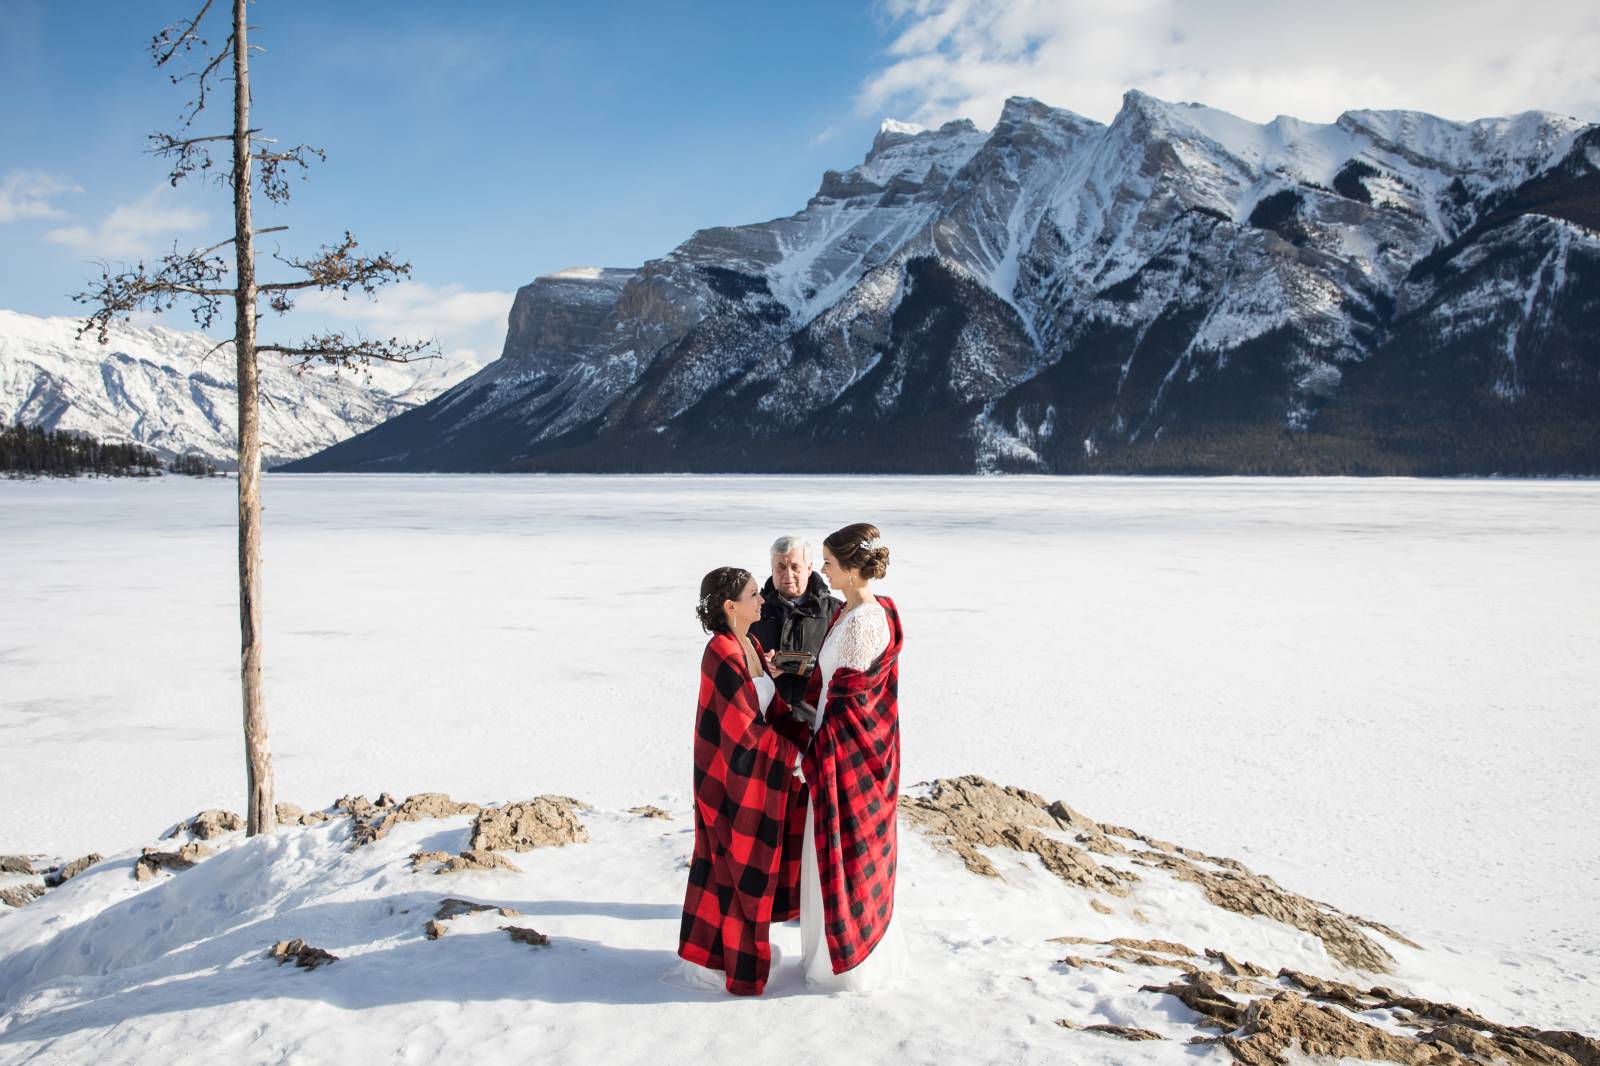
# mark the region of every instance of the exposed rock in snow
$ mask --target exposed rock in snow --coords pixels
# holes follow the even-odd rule
[[[210,809],[199,813],[186,821],[179,823],[167,832],[162,839],[172,839],[186,833],[195,839],[204,840],[213,840],[225,834],[243,830],[246,824],[244,818],[235,812],[218,809]]]
[[[1303,1056],[1390,1062],[1422,1066],[1445,1066],[1449,1064],[1508,1062],[1514,1064],[1574,1064],[1575,1060],[1550,1045],[1515,1035],[1483,1036],[1464,1026],[1446,1025],[1413,1037],[1397,1035],[1329,1005],[1308,1002],[1293,991],[1281,991],[1269,998],[1253,999],[1236,1018],[1222,1023],[1232,1032],[1210,1040],[1221,1043],[1236,1061],[1253,1066],[1282,1066]]]
[[[441,901],[434,915],[434,919],[442,921],[451,919],[462,915],[490,911],[494,911],[503,917],[517,917],[521,914],[513,908],[497,907],[451,897]]]
[[[323,949],[307,945],[303,939],[296,939],[278,942],[268,951],[269,957],[274,958],[281,965],[286,962],[292,962],[299,968],[314,969],[324,964],[338,961],[338,957]]]
[[[435,874],[458,874],[469,869],[507,869],[517,875],[523,870],[503,855],[497,855],[493,852],[476,852],[468,850],[460,855],[446,855],[435,870]]]
[[[575,816],[584,807],[579,801],[559,796],[540,796],[532,800],[482,810],[474,823],[471,850],[489,852],[502,850],[527,851],[541,847],[558,847],[566,844],[586,842],[589,838],[586,828]]]
[[[163,851],[154,847],[146,847],[134,866],[133,873],[135,879],[139,881],[152,880],[162,870],[177,872],[190,869],[201,860],[215,854],[212,848],[197,842],[183,844],[177,851]]]
[[[41,885],[29,882],[0,889],[0,902],[9,907],[18,908],[22,907],[43,895],[45,890]]]
[[[1096,823],[1056,800],[1055,804],[1024,790],[998,786],[982,778],[973,776],[935,781],[924,791],[901,798],[902,812],[910,823],[934,836],[977,874],[998,876],[992,862],[980,849],[1003,847],[1035,854],[1049,871],[1072,884],[1126,897],[1139,876],[1131,870],[1102,866],[1089,857],[1089,851],[1108,856],[1126,856],[1132,864],[1166,870],[1179,879],[1199,885],[1213,905],[1243,914],[1264,916],[1317,936],[1333,956],[1353,967],[1387,973],[1394,959],[1345,915],[1281,888],[1269,878],[1253,873],[1234,860],[1218,858],[1122,828]],[[1224,974],[1259,977],[1268,972],[1207,950],[1207,955],[1221,961]],[[1040,830],[1071,830],[1073,844]],[[1117,842],[1119,836],[1145,846],[1133,850]]]
[[[354,825],[352,837],[354,846],[363,846],[381,839],[395,826],[406,822],[447,817],[459,814],[476,814],[481,809],[474,803],[460,803],[441,793],[422,793],[409,797],[402,803],[396,803],[385,792],[376,803],[368,803],[364,797],[345,797],[335,803],[336,808],[345,810],[351,815]]]
[[[276,819],[279,824],[296,825],[313,825],[326,820],[328,816],[324,811],[315,811],[307,812],[294,804],[280,801],[275,804]]]
[[[81,874],[102,860],[102,856],[97,853],[92,853],[46,871],[44,878],[45,887],[56,888],[75,877]]]
[[[507,933],[512,941],[538,947],[546,947],[551,945],[549,936],[531,928],[514,926],[501,926],[501,930]]]

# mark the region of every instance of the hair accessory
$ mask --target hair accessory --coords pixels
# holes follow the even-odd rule
[[[859,542],[859,548],[870,551],[874,551],[882,548],[883,544],[880,538],[874,538]]]

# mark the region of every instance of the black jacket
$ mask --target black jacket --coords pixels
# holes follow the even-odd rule
[[[765,649],[772,651],[804,651],[814,656],[818,654],[835,611],[844,605],[842,601],[832,596],[822,577],[814,572],[811,576],[806,591],[796,604],[791,605],[777,592],[769,578],[762,591],[764,602],[760,619],[751,626],[750,632]],[[809,675],[782,674],[777,680],[777,690],[785,701],[794,705],[803,700]]]

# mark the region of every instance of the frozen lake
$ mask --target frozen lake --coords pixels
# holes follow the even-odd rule
[[[902,700],[906,780],[972,772],[1064,799],[1091,816],[1242,860],[1298,891],[1435,941],[1529,952],[1568,972],[1600,972],[1599,572],[1600,484],[1584,482],[1082,479],[363,477],[274,475],[265,479],[266,691],[280,799],[318,807],[347,792],[444,790],[462,799],[503,800],[554,790],[613,805],[688,796],[691,717],[702,637],[690,613],[702,573],[719,564],[745,565],[764,577],[766,545],[784,531],[820,537],[848,520],[876,521],[894,554],[884,592],[897,598],[907,625]],[[0,851],[116,852],[204,806],[241,807],[243,774],[238,705],[233,482],[0,482]]]

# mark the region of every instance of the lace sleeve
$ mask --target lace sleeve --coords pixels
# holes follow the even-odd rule
[[[840,634],[839,665],[858,670],[866,670],[889,645],[889,631],[886,614],[880,606],[874,605],[858,608],[845,619],[845,630]]]

